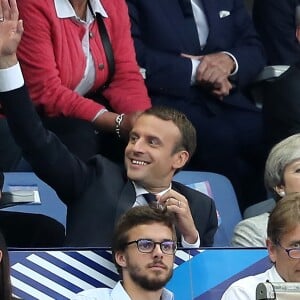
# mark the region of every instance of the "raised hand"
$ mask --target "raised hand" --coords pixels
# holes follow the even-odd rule
[[[167,209],[171,211],[175,214],[176,218],[176,226],[178,230],[181,234],[186,242],[190,244],[194,244],[197,240],[198,236],[198,232],[195,225],[187,199],[181,194],[172,189],[157,198],[158,202],[163,206],[167,207]]]
[[[0,68],[6,68],[11,66],[17,63],[17,59],[16,54],[17,48],[22,36],[23,30],[23,24],[21,20],[19,20],[19,14],[16,2],[16,0],[0,0]]]

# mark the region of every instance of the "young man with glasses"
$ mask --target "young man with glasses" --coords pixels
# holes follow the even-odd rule
[[[156,208],[152,208],[148,206],[137,206],[129,210],[122,216],[117,224],[114,232],[112,248],[114,261],[119,272],[121,279],[113,289],[106,288],[102,288],[87,290],[78,294],[73,300],[82,300],[87,299],[100,300],[118,300],[122,299],[135,300],[145,299],[152,300],[173,300],[174,296],[170,291],[164,288],[165,285],[173,275],[173,266],[177,245],[176,234],[174,224],[174,215],[165,209]]]
[[[235,282],[227,289],[223,295],[221,300],[230,300],[234,299],[245,300],[256,300],[256,287],[259,283],[268,281],[273,282],[300,282],[300,193],[294,193],[286,196],[278,202],[269,217],[267,233],[268,237],[266,242],[270,259],[274,265],[269,269],[266,272],[252,276],[246,277]]]

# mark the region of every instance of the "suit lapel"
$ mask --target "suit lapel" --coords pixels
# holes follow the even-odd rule
[[[176,40],[181,42],[178,46],[180,52],[184,53],[195,54],[195,55],[199,54],[200,49],[200,45],[197,31],[196,26],[194,21],[187,21],[184,17],[179,4],[178,0],[159,0],[163,11],[166,18],[168,18],[174,31],[171,33],[176,35]],[[190,53],[192,48],[193,53]]]
[[[131,181],[127,180],[125,184],[118,200],[117,208],[116,210],[115,221],[117,221],[120,217],[123,214],[132,207],[136,200],[136,196],[134,187]]]

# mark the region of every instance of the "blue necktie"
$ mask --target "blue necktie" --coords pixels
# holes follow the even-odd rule
[[[156,203],[156,195],[151,193],[145,193],[147,194],[143,194],[143,195],[145,199],[149,205],[153,205],[154,203],[155,201]]]

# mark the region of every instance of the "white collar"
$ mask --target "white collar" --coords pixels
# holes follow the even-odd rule
[[[58,18],[66,18],[77,17],[75,12],[71,4],[68,0],[54,0],[55,7]],[[99,13],[104,17],[108,17],[108,16],[104,8],[99,0],[90,0],[90,3],[94,13]]]
[[[126,300],[130,300],[130,299],[121,282],[120,280],[113,289],[111,293],[112,299],[119,299]],[[163,300],[174,300],[174,294],[169,290],[165,288],[163,288],[161,298]],[[123,297],[120,297],[121,296]]]
[[[148,191],[143,187],[136,183],[137,182],[132,181],[135,189],[136,194],[136,198],[137,197],[141,195],[149,193],[149,191]],[[169,186],[167,189],[166,189],[156,194],[160,196],[164,194],[171,189],[172,185],[171,182]]]

